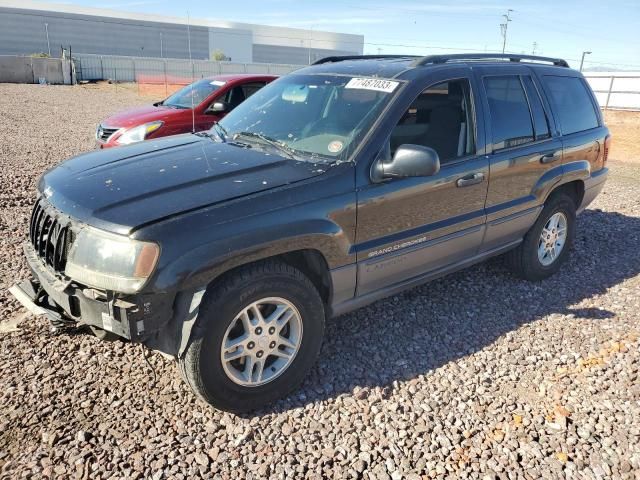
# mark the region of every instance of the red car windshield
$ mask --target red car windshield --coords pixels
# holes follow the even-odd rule
[[[162,102],[162,105],[177,108],[181,108],[186,109],[194,107],[198,105],[212,93],[222,87],[225,82],[208,79],[203,79],[186,86],[170,96],[166,100]]]

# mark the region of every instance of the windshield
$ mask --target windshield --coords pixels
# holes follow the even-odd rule
[[[330,75],[292,75],[285,76],[261,89],[226,116],[219,124],[227,141],[280,145],[295,155],[316,160],[324,158],[331,161],[348,159],[373,123],[378,117],[401,82],[389,80]]]
[[[186,86],[170,96],[164,101],[163,100],[162,105],[180,108],[192,108],[192,106],[197,106],[211,94],[225,84],[225,82],[216,80],[207,79],[203,79]]]

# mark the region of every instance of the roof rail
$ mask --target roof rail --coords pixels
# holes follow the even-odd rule
[[[312,65],[317,65],[327,63],[332,63],[351,60],[362,60],[385,59],[403,59],[420,58],[419,56],[413,55],[349,55],[347,56],[331,56],[323,58],[313,63]]]
[[[564,59],[531,55],[491,53],[479,53],[477,54],[462,54],[440,55],[431,55],[420,58],[413,62],[412,66],[422,66],[432,64],[443,64],[450,61],[483,60],[507,60],[511,62],[520,62],[521,60],[530,61],[546,62],[551,63],[556,66],[569,67],[568,63]]]

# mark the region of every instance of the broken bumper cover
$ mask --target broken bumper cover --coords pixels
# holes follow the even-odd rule
[[[94,326],[113,333],[124,338],[142,343],[168,323],[173,313],[173,296],[168,294],[144,294],[121,296],[113,292],[103,292],[81,286],[70,280],[61,278],[44,265],[31,245],[27,243],[24,247],[26,258],[34,279],[24,281],[11,287],[10,291],[28,310],[37,315],[46,315],[53,323],[70,320],[80,325]]]

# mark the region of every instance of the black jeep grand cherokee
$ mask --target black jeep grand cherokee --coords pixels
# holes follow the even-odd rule
[[[319,353],[325,320],[401,290],[505,252],[517,275],[537,281],[557,271],[568,255],[575,232],[575,215],[593,200],[606,180],[609,137],[596,101],[584,78],[560,59],[492,54],[418,57],[331,57],[273,82],[248,99],[209,132],[171,137],[75,157],[46,172],[41,178],[25,250],[34,278],[11,289],[25,305],[53,320],[89,324],[95,331],[119,336],[175,356],[189,385],[207,402],[232,412],[253,409],[287,393],[301,382]]]

